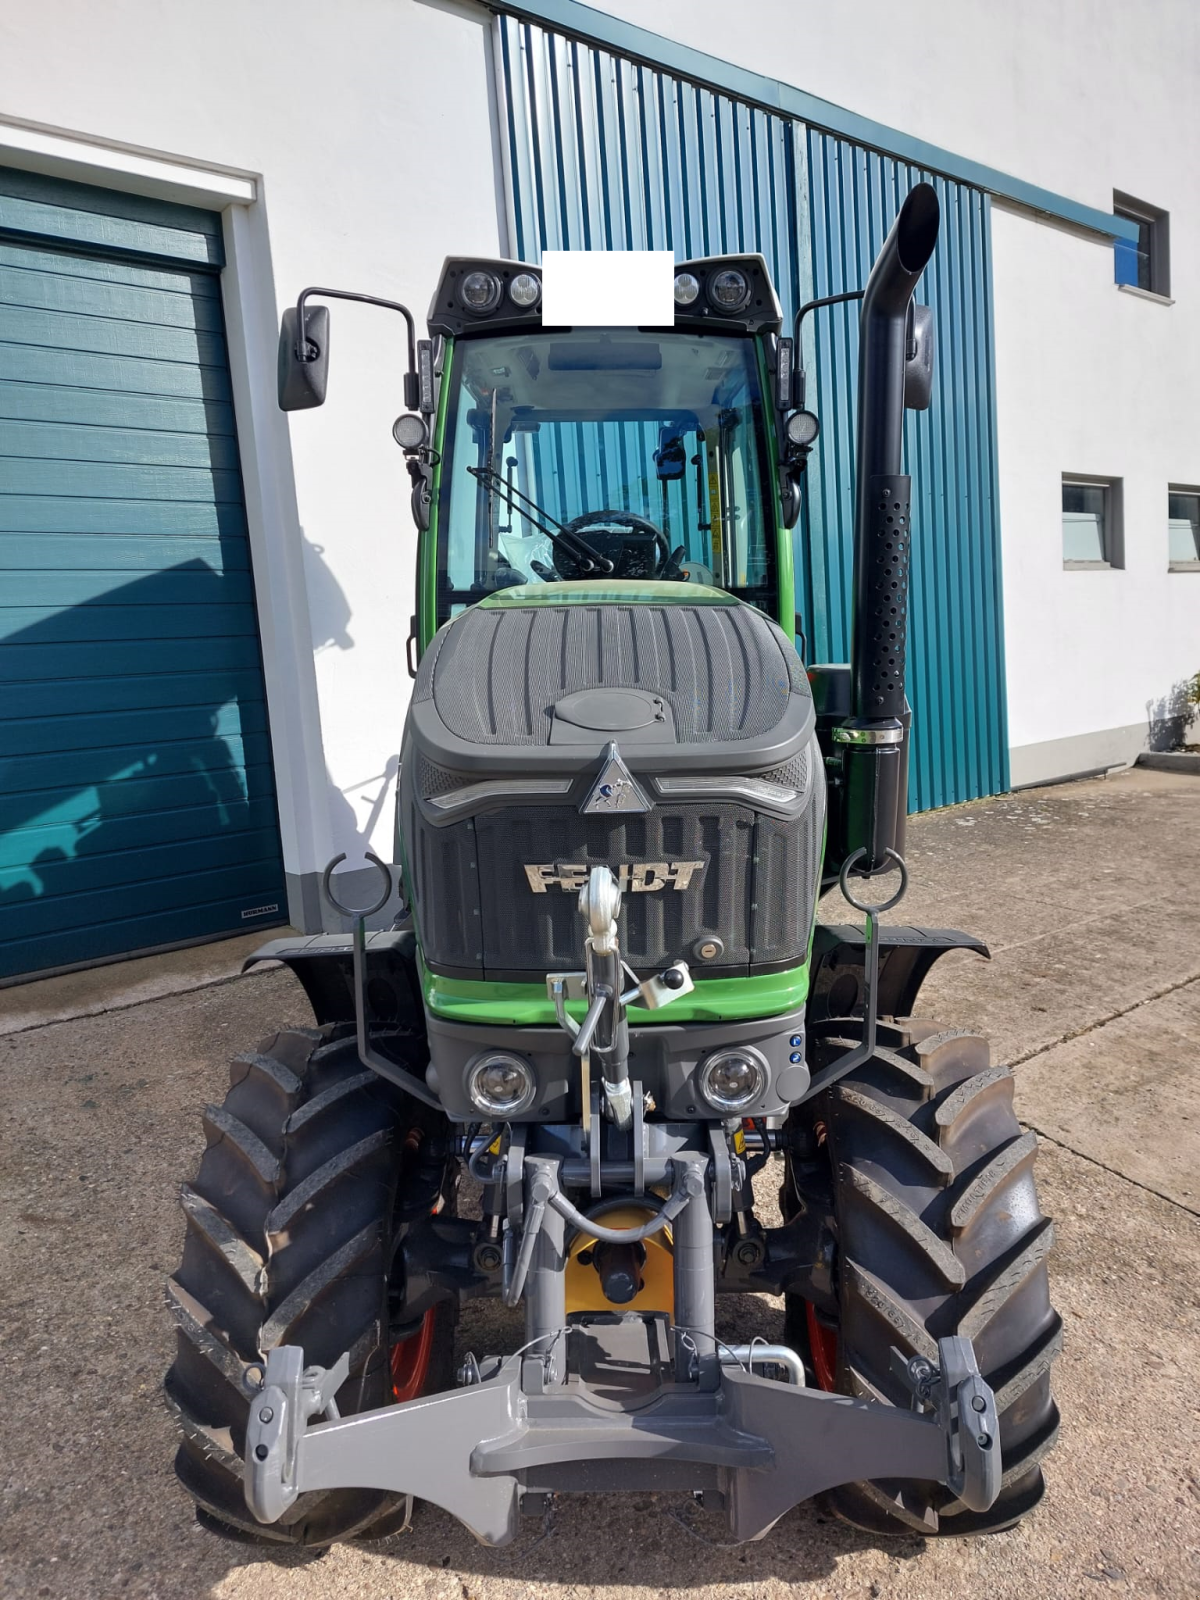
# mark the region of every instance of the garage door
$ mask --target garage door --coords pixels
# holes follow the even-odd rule
[[[220,295],[221,230],[213,213],[0,168],[0,979],[263,926],[285,920],[285,896],[256,617]]]

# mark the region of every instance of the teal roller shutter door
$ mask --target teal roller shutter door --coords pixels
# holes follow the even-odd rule
[[[286,906],[256,615],[220,294],[221,230],[216,214],[0,169],[0,906],[0,979],[281,922]]]
[[[776,113],[508,15],[500,23],[500,74],[505,104],[508,177],[517,255],[536,261],[542,248],[673,248],[678,256],[758,249],[767,257],[788,321],[799,300],[862,287],[904,193],[926,173]],[[923,810],[1005,790],[1008,783],[995,440],[988,197],[970,186],[933,176],[943,205],[943,229],[933,263],[918,293],[935,307],[938,340],[936,389],[931,411],[907,417],[906,454],[914,492],[914,536],[908,691],[915,710],[909,809]],[[822,435],[810,462],[804,521],[796,543],[797,586],[806,620],[809,660],[845,661],[849,652],[857,361],[857,307],[816,312],[805,324],[809,402],[819,412]]]

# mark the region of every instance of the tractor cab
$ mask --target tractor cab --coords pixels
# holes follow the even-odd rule
[[[598,585],[655,583],[717,589],[752,605],[792,631],[794,610],[789,520],[781,500],[775,375],[781,312],[761,256],[737,256],[682,263],[674,274],[674,324],[660,327],[550,326],[543,321],[541,270],[515,262],[448,258],[429,313],[431,386],[438,386],[430,440],[408,450],[418,525],[422,530],[417,634],[422,651],[438,627],[497,590],[584,581]]]
[[[599,585],[629,582],[716,587],[768,614],[790,619],[791,562],[779,507],[772,382],[781,313],[760,256],[684,263],[674,277],[676,320],[671,328],[546,327],[541,316],[541,280],[537,269],[512,263],[448,260],[430,314],[430,331],[440,335],[440,396],[431,459],[422,641],[458,612],[500,589],[586,580]]]

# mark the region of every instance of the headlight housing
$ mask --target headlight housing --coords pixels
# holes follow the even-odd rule
[[[741,311],[750,300],[750,285],[747,275],[737,268],[726,268],[711,274],[707,281],[707,293],[711,306],[720,313],[731,315]]]
[[[490,1051],[481,1055],[470,1065],[467,1076],[467,1092],[474,1106],[488,1117],[503,1119],[518,1115],[529,1108],[536,1095],[536,1083],[532,1069],[524,1057],[508,1051]]]
[[[815,414],[807,410],[793,411],[786,419],[785,431],[788,442],[794,446],[807,447],[814,443],[819,433],[819,421]]]
[[[677,305],[688,306],[694,303],[700,293],[700,285],[698,280],[691,272],[683,272],[676,275],[674,282],[674,298]]]
[[[720,1049],[704,1059],[699,1070],[699,1086],[701,1094],[707,1103],[723,1115],[741,1114],[763,1098],[769,1080],[769,1069],[765,1058],[755,1047],[737,1046]]]
[[[397,418],[393,425],[393,436],[396,443],[406,452],[414,452],[424,447],[428,440],[428,427],[423,417],[419,413],[404,413]]]
[[[473,271],[463,277],[459,286],[459,299],[466,310],[476,315],[484,315],[493,311],[499,303],[502,291],[500,280],[495,274],[483,271]]]
[[[537,277],[529,273],[517,273],[510,282],[508,292],[513,303],[522,309],[530,309],[538,303],[541,293],[541,284]]]

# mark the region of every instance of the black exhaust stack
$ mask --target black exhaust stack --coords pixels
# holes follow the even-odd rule
[[[910,309],[917,282],[933,253],[941,213],[935,189],[921,182],[909,192],[870,275],[861,310],[851,664],[851,716],[832,736],[843,747],[848,850],[865,850],[854,871],[868,876],[892,867],[889,851],[902,852],[907,806],[907,714],[905,688],[908,578],[911,546],[909,477],[901,472]]]

